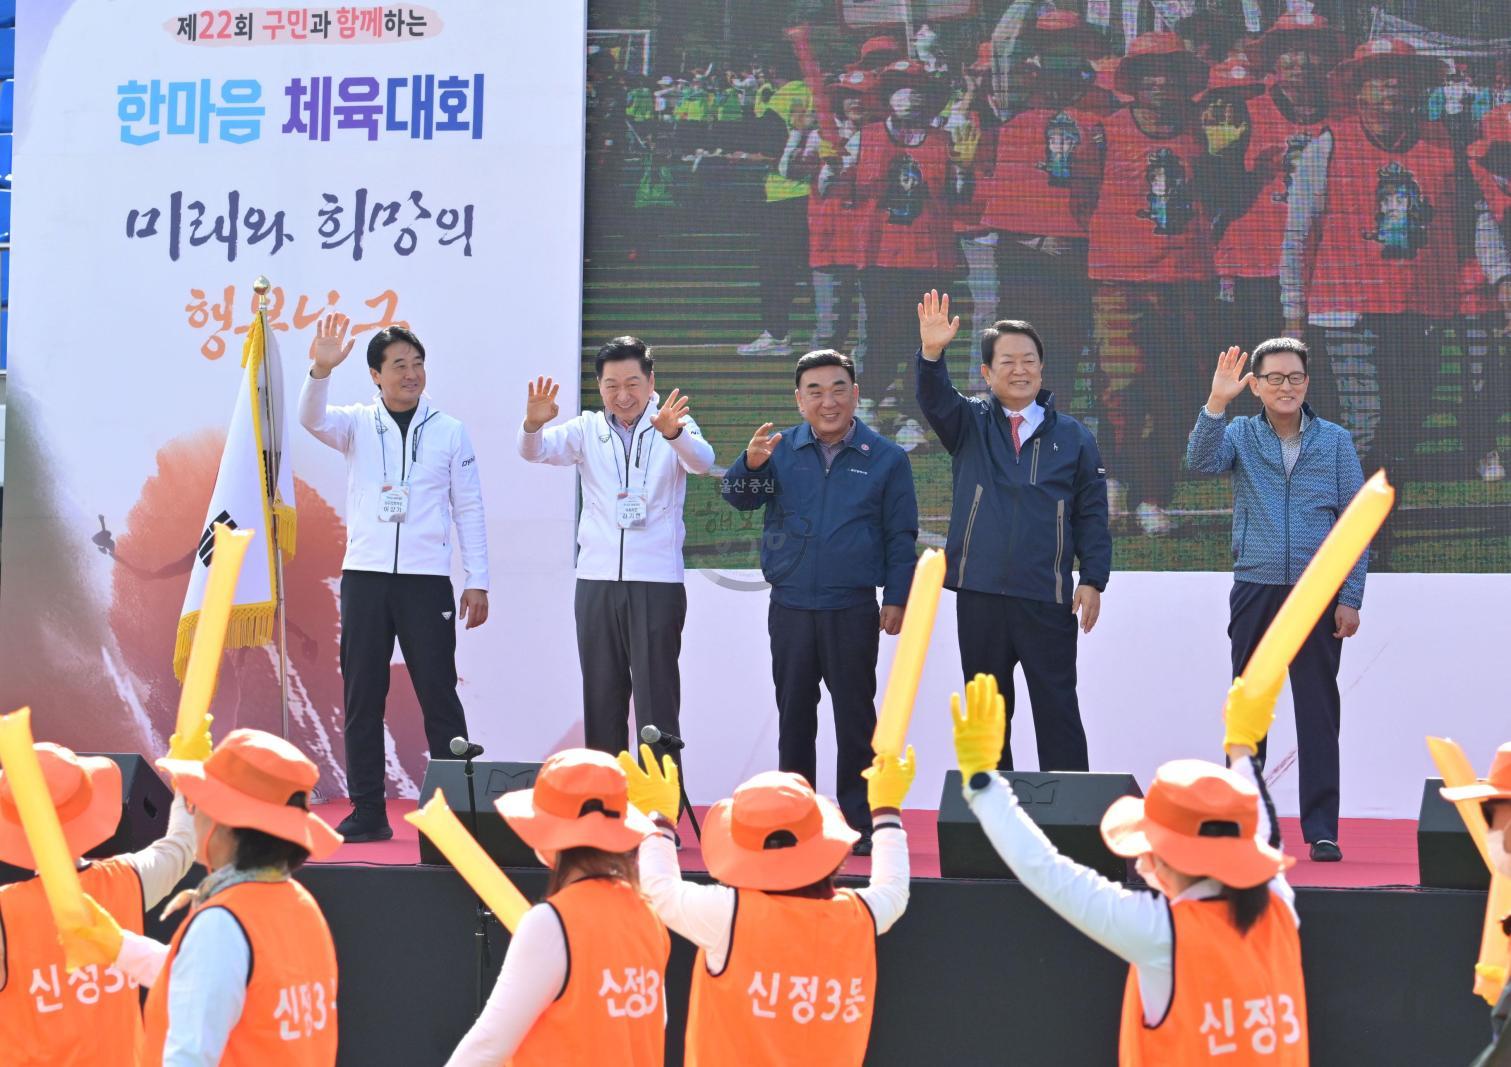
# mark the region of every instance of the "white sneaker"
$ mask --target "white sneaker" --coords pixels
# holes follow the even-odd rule
[[[869,398],[858,400],[855,417],[863,423],[874,427],[877,409],[875,401]]]
[[[761,335],[751,343],[739,346],[737,350],[740,355],[748,356],[767,355],[787,355],[793,352],[787,338],[774,338],[769,331],[763,331]]]
[[[927,434],[921,425],[913,418],[908,418],[899,427],[894,438],[896,444],[905,452],[911,452],[927,443]]]
[[[1491,451],[1481,461],[1478,466],[1478,472],[1481,479],[1486,482],[1497,482],[1503,480],[1507,475],[1499,451]]]
[[[1117,479],[1107,478],[1106,483],[1109,513],[1109,518],[1116,518],[1126,514],[1126,490]]]
[[[1170,532],[1174,524],[1166,510],[1157,505],[1146,502],[1138,505],[1136,512],[1136,517],[1140,527],[1145,534],[1152,537],[1161,536]]]

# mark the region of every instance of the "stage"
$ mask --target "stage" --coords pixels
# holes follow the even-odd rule
[[[1342,863],[1312,863],[1307,857],[1297,818],[1280,818],[1282,837],[1299,861],[1289,874],[1293,886],[1313,888],[1350,888],[1417,887],[1416,820],[1374,819],[1340,819],[1340,837],[1347,861]],[[388,842],[343,845],[327,863],[387,866],[419,864],[418,830],[403,820],[403,815],[415,809],[415,801],[391,800],[388,804],[390,822],[396,835]],[[934,879],[941,877],[935,810],[907,809],[903,816],[908,835],[913,878]],[[684,872],[706,872],[692,828],[684,816],[680,831],[684,845],[680,858]],[[351,810],[346,800],[317,805],[315,809],[334,826]],[[869,874],[869,858],[851,858],[844,873],[862,878]],[[695,810],[701,820],[707,807],[697,806]]]
[[[1017,883],[937,878],[938,862],[932,811],[907,812],[914,876],[909,912],[880,943],[878,1004],[867,1064],[906,1067],[947,1062],[1040,1065],[1113,1064],[1125,965],[1066,926]],[[1345,819],[1341,837],[1348,861],[1325,866],[1301,860],[1296,869],[1312,1037],[1312,1062],[1322,1067],[1466,1064],[1487,1040],[1488,1007],[1468,992],[1484,908],[1483,893],[1417,889],[1413,822]],[[329,863],[309,866],[299,876],[321,901],[342,958],[342,1065],[440,1065],[470,1022],[474,992],[475,913],[466,887],[449,868],[419,865],[416,832],[399,818],[412,803],[391,804],[396,836],[390,843],[344,846]],[[668,978],[668,1064],[678,1064],[693,951],[676,938]],[[509,872],[532,899],[545,885],[541,869]],[[684,821],[684,870],[702,870]],[[501,930],[492,940],[496,968],[507,940]],[[869,861],[851,860],[844,873],[863,876]],[[326,817],[340,818],[345,805],[328,805]],[[1293,822],[1284,828],[1299,843]]]

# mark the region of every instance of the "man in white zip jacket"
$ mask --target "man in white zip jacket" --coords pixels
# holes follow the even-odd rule
[[[316,438],[344,455],[347,467],[346,517],[348,541],[342,572],[340,657],[344,686],[347,785],[354,809],[338,830],[349,843],[392,838],[386,814],[384,713],[396,637],[421,707],[431,757],[450,758],[449,739],[467,734],[463,708],[456,692],[455,626],[458,616],[470,630],[488,619],[488,561],[484,510],[475,452],[462,422],[436,409],[425,392],[425,352],[417,336],[402,327],[388,327],[372,337],[367,350],[368,371],[380,394],[368,403],[334,407],[327,403],[331,373],[352,350],[346,316],[330,315],[320,325],[310,350],[312,367],[300,393],[299,420]],[[450,577],[453,523],[466,575],[459,616]]]
[[[582,674],[586,746],[613,754],[629,749],[627,729],[629,702],[633,694],[637,728],[648,724],[679,737],[680,683],[678,660],[686,608],[682,551],[685,535],[683,512],[688,474],[707,474],[715,454],[689,414],[689,400],[673,390],[663,407],[654,389],[654,362],[644,342],[629,336],[609,340],[597,353],[595,369],[604,411],[585,411],[560,426],[545,428],[557,415],[559,385],[543,377],[529,385],[527,411],[518,436],[518,451],[527,461],[577,467],[581,482],[575,617]]]

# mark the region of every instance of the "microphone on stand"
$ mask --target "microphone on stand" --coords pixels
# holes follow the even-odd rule
[[[481,756],[484,752],[483,746],[470,742],[464,736],[453,737],[449,744],[451,754],[456,758],[466,760],[471,760]]]
[[[640,729],[640,738],[646,745],[658,745],[670,752],[682,751],[685,747],[684,741],[675,735],[661,730],[656,726],[647,724]],[[682,780],[682,776],[678,773],[678,782],[682,808],[689,817],[696,837],[701,843],[701,829]]]
[[[678,751],[685,748],[685,742],[675,735],[663,731],[653,725],[645,725],[640,732],[640,737],[643,742],[649,745],[661,745],[669,751]]]

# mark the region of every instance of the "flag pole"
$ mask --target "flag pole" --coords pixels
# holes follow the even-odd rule
[[[280,692],[281,736],[287,741],[290,733],[290,712],[283,552],[279,535],[277,510],[273,505],[276,501],[283,454],[283,427],[273,423],[273,412],[282,412],[282,405],[274,402],[272,391],[283,388],[283,382],[274,382],[265,359],[263,365],[267,388],[262,390],[265,424],[269,427],[268,468],[268,512],[271,518],[271,535],[275,561],[274,574],[275,611],[277,619],[278,675]],[[272,282],[264,275],[259,275],[252,284],[257,297],[257,313],[261,320],[265,352],[270,329],[266,315]]]

